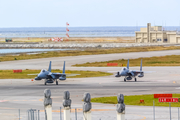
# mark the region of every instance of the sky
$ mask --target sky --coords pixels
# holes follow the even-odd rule
[[[179,13],[180,9],[179,4],[180,6],[180,0],[0,0],[0,28],[17,27],[65,27],[67,21],[70,25],[70,27],[84,27],[107,26],[146,26],[149,21],[152,25],[169,26],[180,26],[180,17]]]

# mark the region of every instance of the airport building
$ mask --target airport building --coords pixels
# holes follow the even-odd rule
[[[151,25],[149,22],[147,25],[147,28],[141,28],[140,31],[137,31],[135,32],[136,36],[136,41],[134,42],[139,43],[180,43],[180,34],[177,33],[177,31],[167,31],[163,30],[162,26],[151,26]]]

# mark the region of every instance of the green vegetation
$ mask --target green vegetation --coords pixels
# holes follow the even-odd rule
[[[143,59],[143,66],[180,66],[180,55],[172,55],[168,56],[163,56],[157,57],[143,58],[134,59],[130,59],[130,66],[140,66],[141,60],[142,59]],[[127,62],[127,60],[121,59],[119,60],[108,61],[100,62],[87,63],[81,64],[77,64],[73,66],[83,67],[81,66],[86,67],[107,67],[107,63],[118,63],[118,66],[126,66]],[[112,67],[111,65],[110,67]]]
[[[81,51],[82,50],[77,50],[61,51],[51,51],[46,53],[34,54],[29,55],[27,54],[21,54],[17,56],[10,55],[2,56],[0,58],[0,62],[3,61],[8,61],[19,60],[34,59],[43,58],[56,57],[71,56],[88,55],[103,54],[120,53],[137,52],[153,51],[168,50],[175,50],[180,49],[180,46],[171,46],[167,47],[161,46],[158,46],[154,47],[136,47],[120,48],[104,49],[100,49],[96,48],[92,49],[88,49]]]
[[[13,73],[13,70],[0,70],[0,79],[29,79],[27,78],[32,79],[34,78],[38,75],[27,75],[30,74],[37,74],[41,71],[39,70],[30,70],[26,69],[28,70],[22,70],[22,73]],[[66,78],[82,78],[89,77],[93,77],[108,76],[113,74],[109,73],[96,71],[74,71],[66,70],[66,73],[69,74],[80,74],[76,76],[71,76]],[[55,73],[59,72],[63,73],[62,72],[61,70],[52,70],[52,72],[56,72]]]
[[[155,102],[155,106],[169,106],[169,103],[160,103],[158,102],[158,98],[154,98],[154,95],[134,95],[130,96],[124,96],[125,101],[123,102],[127,105],[131,105],[146,106],[153,106],[153,99]],[[101,103],[110,104],[117,104],[117,96],[113,96],[111,97],[107,97],[93,98],[92,97],[91,102]],[[180,102],[176,103],[171,103],[171,106],[174,107],[180,107]],[[173,98],[180,98],[180,94],[173,94]],[[140,103],[141,98],[142,99],[144,99],[144,103]]]

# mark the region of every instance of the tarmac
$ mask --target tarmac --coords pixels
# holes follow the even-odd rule
[[[141,78],[137,78],[137,82],[131,81],[124,82],[122,77],[118,78],[115,78],[114,75],[105,77],[79,78],[70,78],[65,81],[60,81],[58,86],[54,84],[49,84],[45,86],[43,81],[32,81],[29,79],[6,79],[0,80],[0,118],[3,120],[18,120],[18,111],[20,108],[20,120],[27,120],[27,110],[32,108],[35,109],[40,110],[40,120],[44,120],[44,105],[43,107],[44,90],[48,88],[51,89],[52,96],[53,102],[53,120],[60,120],[60,107],[62,107],[63,91],[67,90],[70,91],[72,102],[72,110],[71,114],[72,120],[75,120],[75,114],[74,109],[77,108],[77,112],[78,120],[83,120],[82,107],[83,102],[82,100],[84,92],[89,92],[92,98],[96,97],[109,96],[116,96],[120,93],[126,95],[139,95],[143,94],[166,93],[179,93],[180,85],[180,67],[143,67],[143,71],[151,71],[145,74],[145,77]],[[161,55],[161,56],[175,54],[180,54],[180,50],[174,50],[170,51],[165,51],[133,53],[126,53],[106,55],[75,56],[71,57],[66,57],[48,58],[40,59],[24,60],[16,61],[0,62],[1,69],[37,69],[48,68],[49,61],[52,60],[52,68],[55,69],[61,68],[64,60],[68,62],[66,62],[67,69],[74,70],[81,70],[108,71],[117,71],[121,69],[121,67],[71,67],[73,64],[97,61],[103,61],[115,59],[122,59],[144,57],[156,56]],[[92,103],[92,120],[116,120],[116,106],[113,104],[106,104]],[[132,106],[126,105],[126,120],[153,120],[153,107],[149,106]],[[161,120],[169,120],[169,107],[156,107],[155,110],[156,119]],[[172,119],[177,119],[178,115],[178,108],[174,107],[171,109],[172,115]],[[134,70],[139,70],[139,67],[129,67]]]

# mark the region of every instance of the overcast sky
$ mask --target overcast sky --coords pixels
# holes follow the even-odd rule
[[[98,26],[146,26],[147,22],[151,22],[153,26],[154,25],[159,25],[168,26],[180,26],[180,0],[0,0],[0,28],[7,27],[65,27],[65,23],[69,22],[70,26],[73,27]]]

